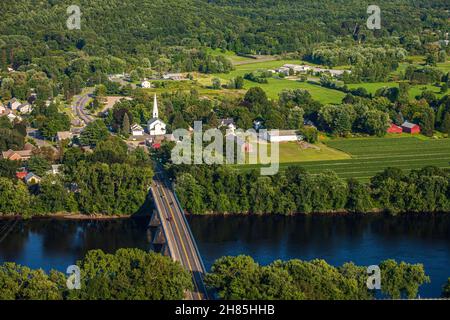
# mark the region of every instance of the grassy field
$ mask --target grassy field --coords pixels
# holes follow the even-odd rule
[[[399,87],[398,82],[378,82],[374,83],[369,83],[349,84],[346,86],[353,89],[361,87],[365,88],[368,92],[374,94],[379,88],[386,87]],[[421,94],[425,90],[429,90],[435,93],[439,97],[441,97],[440,88],[433,85],[415,85],[410,87],[409,94],[410,98],[413,99],[417,96]]]
[[[313,84],[285,79],[277,79],[273,78],[268,80],[268,84],[261,84],[245,80],[244,83],[244,89],[248,90],[249,88],[258,86],[262,88],[267,94],[270,99],[278,99],[278,94],[285,89],[304,89],[308,90],[314,99],[324,104],[333,103],[337,104],[341,102],[345,94],[339,91],[321,87]],[[236,66],[234,70],[227,74],[213,74],[211,77],[198,79],[200,83],[207,86],[211,85],[212,78],[219,78],[225,84],[232,79],[238,76],[243,76],[247,73],[258,71],[266,71],[270,69],[275,69],[287,63],[296,64],[307,64],[303,61],[297,60],[282,60],[258,62],[256,59],[253,63],[248,63]]]
[[[290,142],[286,143],[279,143],[280,163],[295,163],[309,161],[339,160],[350,159],[351,157],[349,154],[327,146],[327,145],[320,143],[313,148],[303,149],[298,143],[294,142]],[[271,153],[271,144],[267,145],[269,156]]]
[[[303,167],[312,173],[318,173],[325,170],[334,170],[341,178],[356,178],[362,181],[367,181],[374,175],[387,167],[396,167],[407,170],[416,169],[429,165],[433,165],[443,168],[450,168],[450,139],[441,139],[437,140],[418,136],[413,137],[405,135],[400,136],[379,138],[364,138],[342,139],[331,140],[326,142],[327,146],[347,154],[349,158],[341,160],[332,160],[331,158],[327,160],[311,161],[306,160],[295,162]],[[260,167],[257,165],[246,165],[238,167],[241,170]],[[294,162],[285,162],[280,164],[281,168],[294,164]],[[281,159],[285,158],[282,154]]]

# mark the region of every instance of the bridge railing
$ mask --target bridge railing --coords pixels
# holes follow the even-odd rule
[[[163,233],[166,240],[166,245],[169,252],[169,256],[172,257],[172,251],[169,244],[168,239],[165,228],[164,229],[163,220],[165,218],[160,215],[162,214],[158,207],[158,203],[157,201],[153,201],[154,203],[159,216],[160,221]],[[153,199],[156,199],[156,195],[154,190],[152,186],[151,188],[151,192]]]
[[[203,273],[206,273],[206,269],[202,258],[201,257],[200,252],[188,222],[186,218],[184,210],[181,204],[175,191],[175,186],[172,182],[172,190],[177,203],[182,213],[182,216],[187,226],[187,229],[191,238],[198,257],[200,261],[201,266],[203,270]]]

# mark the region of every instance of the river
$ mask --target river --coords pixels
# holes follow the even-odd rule
[[[338,265],[351,261],[361,265],[373,265],[390,258],[411,263],[423,263],[432,283],[422,286],[420,292],[421,297],[439,297],[442,286],[450,275],[450,214],[434,215],[422,214],[396,217],[379,215],[324,216],[323,215],[290,217],[274,216],[227,216],[197,216],[189,217],[189,221],[207,269],[211,267],[214,260],[224,255],[248,254],[263,265],[277,259],[288,259],[297,258],[307,260],[318,258],[324,259],[331,264]],[[152,249],[151,240],[153,230],[147,229],[148,219],[89,220],[69,220],[41,218],[19,221],[15,224],[8,220],[0,220],[0,263],[10,261],[36,268],[64,270],[91,249],[102,249],[107,252],[113,252],[119,248],[135,247],[147,250]],[[4,236],[9,226],[12,231]]]

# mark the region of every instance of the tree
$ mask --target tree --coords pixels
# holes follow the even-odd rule
[[[221,89],[221,82],[219,78],[213,78],[212,81],[212,88],[217,90],[220,89]]]
[[[192,175],[187,173],[183,174],[177,178],[176,187],[177,193],[179,197],[181,203],[183,207],[187,212],[196,214],[200,214],[205,213],[205,207],[203,199],[203,191],[201,187],[197,183]]]
[[[381,291],[392,299],[398,299],[405,298],[412,299],[417,297],[418,289],[422,284],[430,282],[430,278],[426,275],[422,264],[416,264],[412,265],[404,262],[398,263],[394,260],[387,260],[380,263],[381,275],[381,280],[382,286]]]
[[[264,90],[259,87],[251,87],[247,92],[245,96],[243,101],[245,105],[252,106],[263,106],[267,104],[268,102],[267,96]]]
[[[7,178],[0,178],[0,214],[6,215],[17,214],[21,214],[27,216],[30,210],[30,195],[28,190],[25,184],[21,181],[14,182]]]
[[[80,135],[80,141],[83,145],[90,146],[94,146],[101,141],[102,141],[106,140],[109,135],[108,129],[102,120],[95,120],[87,125]]]
[[[124,136],[127,137],[129,136],[131,130],[130,125],[130,121],[127,113],[125,113],[123,119],[121,131]]]
[[[15,161],[11,161],[6,159],[0,159],[0,177],[10,178],[11,179],[15,178],[15,175],[19,167],[19,162]]]
[[[180,263],[169,258],[153,252],[147,252],[137,249],[120,249],[114,254],[106,254],[100,250],[90,250],[78,264],[82,272],[81,290],[70,290],[68,299],[105,300],[178,300],[183,299],[185,292],[193,289],[192,278],[188,271],[184,270]]]
[[[299,134],[303,136],[305,141],[309,143],[316,143],[318,140],[318,136],[319,134],[317,128],[308,126],[305,126],[299,130]]]
[[[49,276],[42,269],[35,270],[12,263],[6,263],[0,266],[0,285],[2,289],[0,292],[0,300],[58,300],[62,299],[62,293],[60,290],[59,283],[55,281],[58,277],[54,272]]]
[[[444,298],[450,298],[450,279],[449,277],[446,283],[443,287],[442,296]]]
[[[27,166],[29,171],[34,173],[37,175],[42,177],[44,175],[51,169],[51,165],[49,161],[43,157],[38,155],[33,155],[30,159],[27,164]]]
[[[242,76],[239,76],[234,79],[235,90],[236,89],[242,89],[244,86],[244,80]]]

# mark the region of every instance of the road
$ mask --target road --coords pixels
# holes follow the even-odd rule
[[[160,218],[171,257],[176,261],[179,261],[192,275],[194,286],[194,291],[186,293],[186,298],[190,300],[203,300],[208,299],[208,294],[203,281],[203,277],[205,273],[205,269],[188,224],[183,212],[176,199],[173,191],[170,186],[170,182],[165,175],[161,167],[157,167],[152,188],[152,192],[156,206],[160,214]]]
[[[84,110],[84,108],[88,102],[90,98],[90,94],[87,94],[77,97],[74,108],[77,115],[86,125],[93,121],[95,119],[94,118],[87,114]]]

